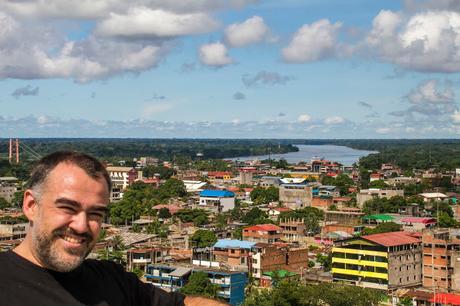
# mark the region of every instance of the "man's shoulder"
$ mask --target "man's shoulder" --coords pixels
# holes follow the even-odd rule
[[[118,275],[127,273],[122,265],[112,261],[106,260],[87,259],[83,261],[82,267],[86,270],[87,270],[100,274]]]

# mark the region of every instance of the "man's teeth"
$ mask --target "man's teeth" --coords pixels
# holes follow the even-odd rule
[[[83,243],[84,241],[84,239],[80,238],[76,238],[68,236],[62,236],[62,238],[66,241],[70,242],[71,243]]]

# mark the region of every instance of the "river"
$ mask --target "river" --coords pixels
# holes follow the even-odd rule
[[[283,158],[288,162],[294,164],[301,161],[310,162],[312,158],[323,158],[327,160],[338,162],[346,166],[350,166],[354,163],[358,161],[360,157],[366,156],[373,153],[378,153],[373,151],[358,150],[343,146],[329,145],[294,145],[299,148],[299,152],[292,152],[281,154],[272,154],[271,159],[279,159]],[[239,160],[241,161],[258,159],[261,160],[268,159],[270,155],[259,155],[255,156],[248,156],[232,158],[230,160]]]

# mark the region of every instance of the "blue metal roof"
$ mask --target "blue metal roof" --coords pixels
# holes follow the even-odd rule
[[[256,243],[245,241],[240,240],[220,239],[215,243],[214,248],[236,248],[247,249],[251,249]]]
[[[202,197],[234,197],[235,195],[234,193],[226,190],[202,190],[199,195]]]

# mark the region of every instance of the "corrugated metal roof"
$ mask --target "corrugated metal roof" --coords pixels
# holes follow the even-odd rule
[[[202,190],[199,195],[202,197],[234,197],[235,195],[234,193],[226,190]]]
[[[406,217],[401,219],[402,222],[415,223],[425,223],[423,224],[432,223],[436,223],[436,219],[427,217]]]
[[[251,249],[255,244],[256,243],[245,241],[240,240],[220,239],[222,240],[218,240],[213,247],[216,248],[234,248]]]
[[[273,224],[259,224],[261,225],[256,225],[249,227],[248,227],[243,230],[261,231],[280,231],[282,230],[281,227],[277,226]]]
[[[361,236],[365,239],[387,247],[394,246],[402,245],[406,244],[419,243],[422,241],[412,236],[408,233],[403,231],[398,232],[392,232],[376,234]]]
[[[389,215],[383,214],[377,214],[375,215],[370,215],[363,217],[363,219],[368,220],[375,220],[390,221],[395,219],[395,218]]]

